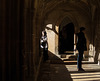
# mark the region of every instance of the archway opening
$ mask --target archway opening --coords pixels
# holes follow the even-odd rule
[[[59,27],[59,54],[74,54],[74,24],[71,22],[62,27]]]

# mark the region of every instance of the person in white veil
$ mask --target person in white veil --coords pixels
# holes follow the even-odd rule
[[[48,38],[47,40],[47,34],[45,30],[43,31],[42,32],[42,37],[41,35],[40,45],[43,50],[43,53],[44,61],[48,60],[48,40],[47,42]]]

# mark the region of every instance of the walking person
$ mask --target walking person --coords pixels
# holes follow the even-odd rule
[[[80,31],[81,32],[77,33],[78,40],[77,41],[76,47],[79,53],[78,56],[77,61],[77,65],[78,71],[84,71],[84,69],[82,67],[82,63],[84,51],[87,50],[86,43],[86,39],[84,33],[85,29],[86,28],[82,27],[81,26]]]
[[[42,36],[40,40],[41,46],[41,47],[43,50],[43,56],[44,60],[43,58],[44,61],[48,60],[48,45],[47,38],[47,34],[45,30],[43,31],[42,32]]]

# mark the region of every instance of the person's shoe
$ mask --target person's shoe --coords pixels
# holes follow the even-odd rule
[[[77,70],[79,71],[85,71],[85,70],[81,68],[79,69]]]

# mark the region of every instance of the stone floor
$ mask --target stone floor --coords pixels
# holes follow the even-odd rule
[[[100,65],[92,63],[85,61],[84,60],[82,66],[85,71],[77,71],[77,61],[73,60],[70,60],[64,61],[60,58],[54,55],[51,55],[49,58],[49,60],[43,63],[41,66],[40,74],[38,78],[38,81],[100,81]]]

